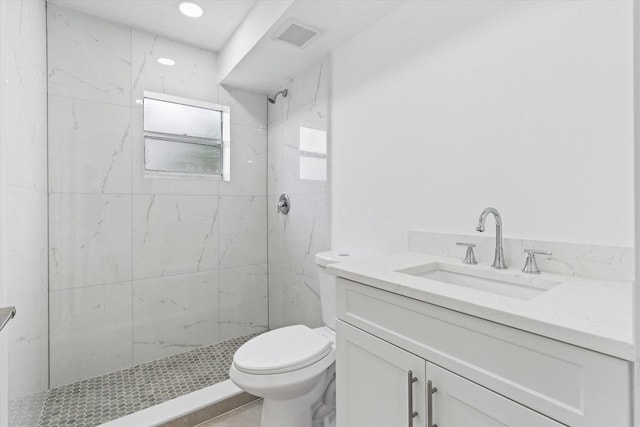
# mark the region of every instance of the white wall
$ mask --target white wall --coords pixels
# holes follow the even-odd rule
[[[48,5],[49,125],[51,383],[54,387],[225,340],[267,329],[266,123],[266,104],[264,96],[221,89],[217,84],[217,54],[65,8]],[[145,177],[143,165],[142,106],[138,103],[144,89],[231,106],[231,182],[208,178]],[[159,57],[170,57],[177,63],[169,68],[156,62]]]
[[[492,205],[502,212],[505,235],[518,238],[633,247],[632,1],[456,1],[408,1],[376,24],[333,52],[330,129],[332,148],[331,171],[332,247],[377,252],[405,251],[407,229],[419,229],[466,234],[473,232],[481,210]],[[489,219],[487,230],[493,235],[493,221]]]

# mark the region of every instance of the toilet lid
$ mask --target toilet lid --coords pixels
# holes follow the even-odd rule
[[[294,325],[273,330],[253,338],[241,346],[236,352],[233,359],[235,367],[242,372],[253,374],[271,374],[289,372],[311,365],[329,354],[331,350],[331,341],[318,333],[303,325]]]

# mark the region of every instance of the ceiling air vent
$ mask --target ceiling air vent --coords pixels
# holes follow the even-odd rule
[[[309,26],[288,20],[275,35],[274,39],[300,48],[304,48],[315,38],[322,32]]]

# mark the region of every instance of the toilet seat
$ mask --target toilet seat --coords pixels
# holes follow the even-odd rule
[[[296,325],[277,329],[255,337],[241,346],[234,355],[233,364],[238,371],[256,375],[266,375],[290,372],[304,368],[317,362],[327,356],[332,351],[332,342],[326,337],[303,325]]]

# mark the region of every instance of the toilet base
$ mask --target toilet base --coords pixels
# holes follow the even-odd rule
[[[313,416],[315,411],[320,404],[327,384],[327,373],[325,372],[312,389],[299,396],[292,398],[280,400],[264,398],[263,403],[261,423],[261,427],[314,427]]]
[[[250,394],[263,398],[263,403],[261,427],[335,427],[335,361],[334,332],[324,327],[314,330],[332,342],[330,352],[322,358],[303,368],[279,373],[260,374],[244,372],[236,367],[235,358],[229,372],[230,379],[239,387]]]

